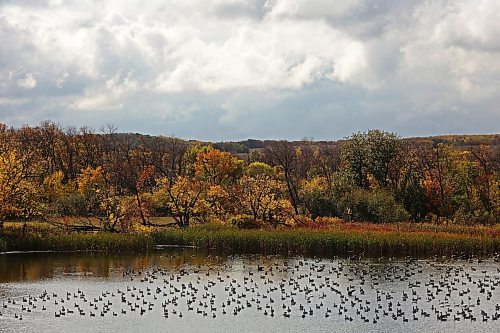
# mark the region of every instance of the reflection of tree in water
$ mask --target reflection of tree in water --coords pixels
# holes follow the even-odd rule
[[[46,254],[35,253],[31,254],[12,254],[0,256],[0,282],[23,281],[32,281],[53,276],[53,258],[49,258]]]
[[[0,282],[34,281],[42,279],[52,278],[59,275],[72,276],[88,276],[108,278],[121,278],[126,270],[142,270],[152,267],[170,268],[174,270],[186,266],[219,266],[225,262],[227,257],[221,256],[208,256],[203,252],[190,249],[175,249],[155,252],[147,254],[131,254],[111,255],[99,253],[29,253],[4,255],[0,256]]]

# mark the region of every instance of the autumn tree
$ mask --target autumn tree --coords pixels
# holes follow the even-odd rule
[[[85,213],[88,217],[94,218],[100,221],[101,226],[104,231],[111,231],[115,232],[120,225],[124,218],[125,214],[123,207],[123,198],[117,193],[117,189],[111,184],[107,178],[106,174],[102,167],[93,168],[89,167],[81,170],[77,178],[77,184],[78,192],[84,196],[86,204]]]
[[[205,197],[207,187],[206,183],[195,178],[191,178],[184,176],[179,176],[172,182],[166,177],[159,180],[156,195],[162,199],[179,227],[184,228],[189,226],[193,219],[201,217],[206,214],[209,207]]]
[[[435,142],[430,146],[423,146],[418,150],[419,158],[422,164],[422,168],[424,175],[424,184],[426,191],[427,199],[429,210],[440,216],[448,217],[452,215],[454,208],[453,209],[452,197],[455,190],[454,176],[455,170],[455,164],[454,159],[456,155],[452,148],[449,144],[439,142]]]
[[[275,227],[286,222],[287,218],[293,215],[293,208],[290,203],[283,195],[286,189],[284,183],[278,179],[269,165],[259,162],[255,162],[250,164],[247,168],[244,176],[240,178],[235,189],[237,197],[237,212],[241,214],[246,214],[251,216],[255,221],[260,220]]]
[[[335,173],[339,172],[340,166],[340,150],[338,145],[329,144],[327,145],[319,145],[318,149],[314,153],[313,159],[315,162],[314,166],[315,172],[314,170],[315,175],[319,176],[324,177],[329,184],[331,184],[333,180]]]
[[[496,146],[496,147],[481,145],[482,146],[472,148],[470,153],[477,170],[477,174],[474,180],[474,185],[478,198],[486,211],[492,211],[499,208],[498,207],[500,195],[500,176],[498,172],[500,168],[500,147]]]
[[[41,207],[39,187],[32,178],[31,170],[29,168],[28,163],[20,153],[14,149],[0,152],[0,233],[3,229],[3,224],[6,217],[9,216],[21,217],[25,219],[41,215]]]
[[[157,172],[163,177],[167,177],[171,180],[175,179],[178,176],[184,175],[186,171],[186,161],[185,157],[188,149],[188,144],[183,140],[177,138],[165,137],[161,136],[150,144],[151,158]]]
[[[26,220],[33,217],[43,215],[43,203],[41,199],[39,181],[39,160],[35,150],[21,151],[21,143],[14,130],[9,129],[4,125],[0,123],[0,234],[3,230],[3,226],[5,219],[9,216],[22,218]]]
[[[396,200],[403,205],[410,215],[412,220],[417,221],[424,219],[429,212],[429,208],[427,202],[427,193],[425,185],[425,173],[422,168],[421,161],[417,152],[414,148],[407,145],[405,145],[405,153],[400,155],[393,172],[391,178]]]
[[[298,176],[298,152],[291,142],[282,140],[282,141],[271,142],[265,150],[266,159],[268,160],[270,164],[276,165],[281,168],[286,185],[286,188],[290,198],[291,203],[296,214],[299,214],[299,205],[300,201],[299,196],[299,182],[300,180]]]
[[[243,161],[231,154],[226,152],[222,152],[216,149],[211,148],[204,151],[199,152],[196,157],[196,161],[194,164],[195,176],[200,179],[207,182],[212,185],[218,185],[220,186],[229,185],[233,183],[241,176],[243,168]]]
[[[302,180],[301,187],[301,195],[307,212],[314,218],[321,216],[340,216],[337,205],[338,198],[335,195],[332,185],[333,180],[322,176],[317,176],[307,180]]]
[[[270,176],[274,174],[274,172],[273,168],[269,165],[265,163],[261,162],[253,162],[246,166],[244,173],[248,176],[251,177],[255,177],[259,175],[265,175]]]

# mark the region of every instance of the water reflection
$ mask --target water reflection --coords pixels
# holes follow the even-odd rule
[[[188,264],[193,265],[218,264],[222,259],[218,256],[210,256],[202,252],[191,249],[173,249],[149,254],[137,254],[109,255],[97,253],[20,253],[0,255],[0,283],[5,282],[36,281],[42,279],[52,278],[59,275],[77,275],[109,278],[115,275],[114,271],[123,268],[139,270],[154,266],[163,267],[177,267]]]

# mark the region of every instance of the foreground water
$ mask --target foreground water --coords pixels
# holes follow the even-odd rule
[[[475,260],[434,258],[422,260],[410,259],[320,259],[296,257],[248,256],[211,256],[192,250],[174,250],[145,255],[108,256],[104,255],[39,253],[35,254],[0,254],[0,332],[105,332],[109,331],[134,332],[352,332],[498,332],[500,321],[500,263],[493,259]]]

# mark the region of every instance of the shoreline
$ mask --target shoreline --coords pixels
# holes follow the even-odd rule
[[[117,253],[144,252],[168,248],[193,248],[203,251],[233,253],[290,254],[320,256],[351,255],[362,255],[380,257],[405,256],[458,255],[487,255],[500,253],[500,232],[497,227],[465,228],[455,226],[451,227],[436,226],[435,230],[426,225],[377,225],[358,223],[346,223],[323,229],[300,228],[286,229],[241,229],[220,225],[203,225],[182,229],[154,229],[147,233],[129,233],[125,234],[100,232],[96,233],[51,233],[29,232],[24,236],[8,233],[0,239],[0,252],[7,252],[62,252],[94,252]]]

